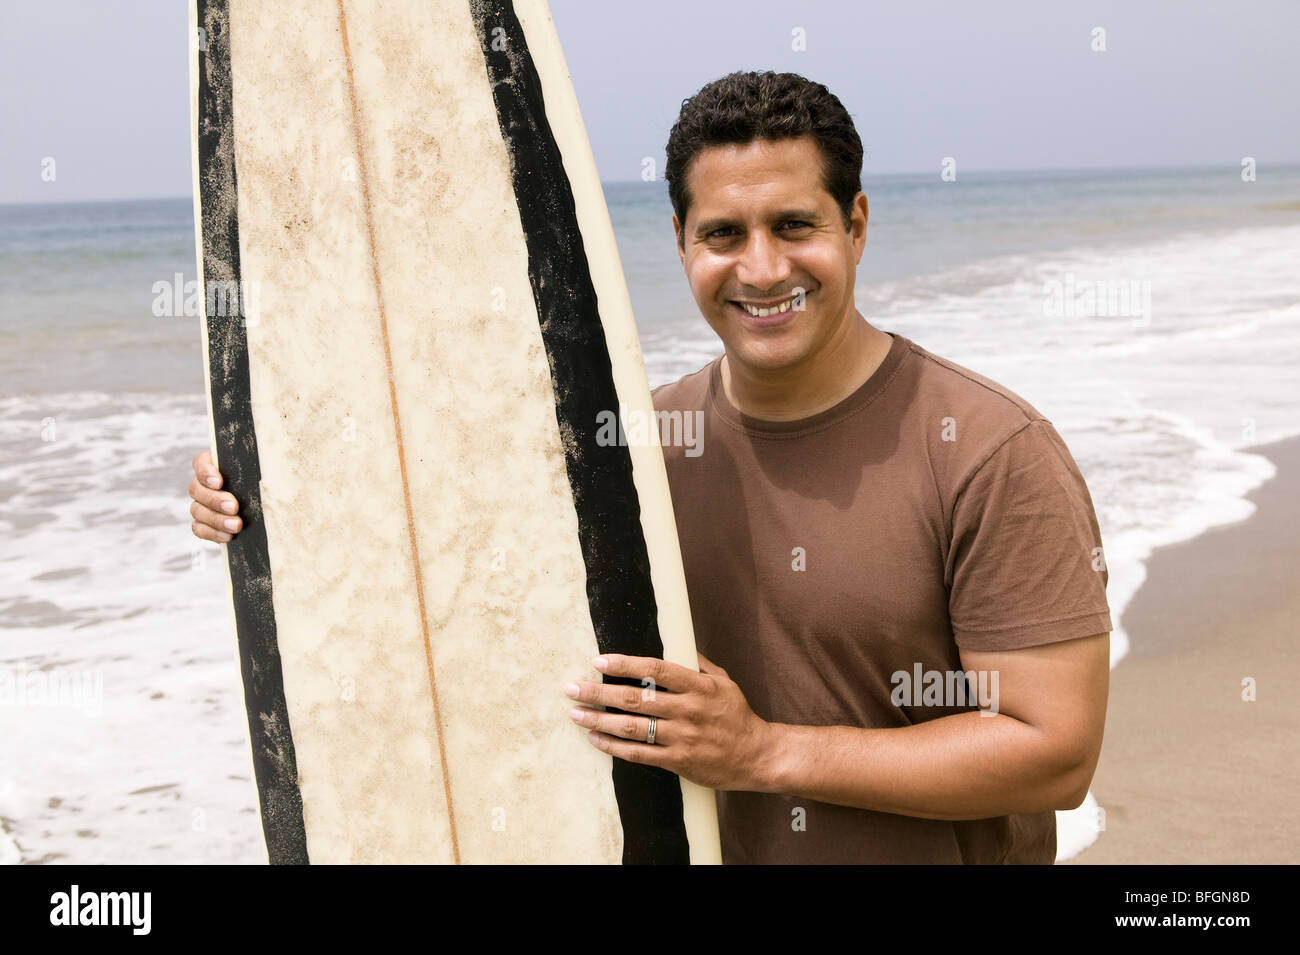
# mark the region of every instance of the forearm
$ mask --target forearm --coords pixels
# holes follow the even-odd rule
[[[1064,757],[1039,729],[1003,714],[985,717],[973,710],[905,727],[877,729],[769,724],[771,731],[766,757],[756,770],[755,790],[808,798],[829,803],[917,817],[954,820],[973,819],[1057,808],[1070,801],[1081,785],[1085,791],[1091,771],[1079,761]]]

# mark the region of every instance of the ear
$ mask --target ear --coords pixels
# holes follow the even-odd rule
[[[864,192],[859,191],[855,197],[851,211],[850,226],[851,240],[854,246],[856,259],[859,264],[865,247],[867,227],[869,215],[869,205],[868,200]]]
[[[680,261],[685,269],[685,260],[683,234],[683,225],[679,221],[675,213],[672,216],[672,222]]]

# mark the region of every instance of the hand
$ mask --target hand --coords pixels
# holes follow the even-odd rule
[[[738,685],[720,668],[699,654],[700,672],[656,658],[608,654],[596,659],[594,666],[609,676],[630,677],[643,683],[639,686],[578,681],[566,687],[566,695],[586,705],[574,708],[570,718],[590,731],[588,738],[598,749],[622,760],[665,768],[700,785],[723,790],[763,791],[768,764],[772,756],[772,726],[753,713]],[[655,744],[646,744],[650,716],[658,717]],[[615,707],[627,713],[606,713],[589,707]]]
[[[235,533],[242,529],[242,520],[236,516],[239,504],[231,493],[219,490],[222,485],[222,476],[212,462],[210,452],[205,450],[197,454],[192,461],[195,476],[190,483],[188,492],[193,501],[189,510],[193,518],[192,533],[200,539],[222,543],[230,541]]]

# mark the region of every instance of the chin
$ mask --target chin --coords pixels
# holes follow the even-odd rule
[[[740,338],[723,343],[731,360],[756,371],[771,372],[798,365],[807,357],[807,349],[797,342],[775,342],[769,341],[757,342]]]
[[[820,336],[827,330],[816,324],[819,314],[809,311],[801,313],[789,324],[781,328],[758,330],[751,327],[741,319],[725,312],[711,316],[710,324],[723,343],[730,362],[759,373],[769,373],[800,366],[818,349]]]

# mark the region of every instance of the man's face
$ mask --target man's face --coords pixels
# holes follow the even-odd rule
[[[855,317],[854,280],[865,242],[868,206],[865,194],[857,194],[849,231],[845,229],[839,208],[821,183],[821,153],[812,137],[777,141],[757,140],[747,144],[710,147],[697,154],[686,170],[691,201],[684,225],[673,218],[681,259],[701,313],[723,341],[729,362],[742,364],[752,375],[795,369],[814,358],[846,332]],[[798,289],[804,289],[803,310],[791,304]],[[753,314],[756,307],[772,309],[768,314]]]

